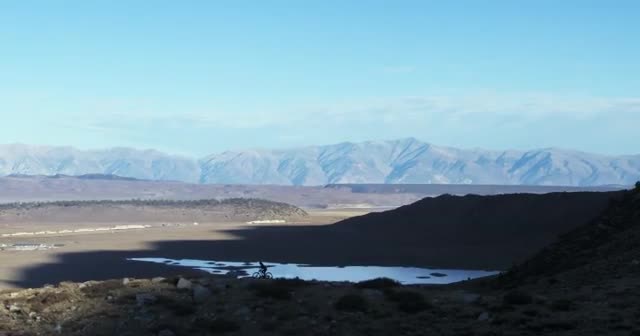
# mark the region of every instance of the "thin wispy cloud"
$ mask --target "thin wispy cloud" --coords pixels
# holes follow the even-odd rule
[[[386,66],[382,68],[382,72],[384,73],[391,74],[407,74],[416,72],[417,68],[413,66]]]
[[[592,119],[605,114],[613,120],[617,118],[640,117],[640,98],[623,98],[560,96],[547,94],[517,94],[513,95],[485,94],[471,94],[455,96],[432,95],[345,100],[337,102],[304,106],[284,106],[278,110],[244,111],[228,111],[213,108],[201,111],[152,112],[152,107],[146,106],[151,111],[133,110],[126,112],[101,113],[97,115],[87,115],[79,119],[84,125],[106,129],[122,127],[130,128],[136,125],[145,126],[254,129],[272,126],[281,126],[304,125],[321,121],[328,124],[359,122],[394,122],[413,121],[434,117],[441,119],[462,120],[466,117],[482,117],[488,120],[500,120],[506,118],[513,120],[529,121],[555,118],[559,117],[578,120]]]
[[[163,149],[186,154],[193,152],[206,154],[231,147],[254,147],[257,140],[262,147],[278,147],[305,144],[331,143],[335,140],[326,138],[326,134],[335,134],[338,139],[369,140],[414,136],[443,145],[505,147],[502,143],[517,147],[560,146],[590,150],[587,146],[579,147],[580,143],[595,143],[592,133],[602,134],[597,142],[608,146],[625,141],[626,147],[615,147],[625,153],[635,153],[640,146],[632,126],[640,123],[640,97],[605,97],[535,93],[472,92],[468,93],[409,95],[392,97],[357,98],[299,104],[280,104],[276,107],[258,107],[241,102],[231,107],[219,107],[214,103],[185,104],[181,109],[164,104],[162,99],[135,98],[131,99],[95,98],[86,97],[76,100],[65,109],[53,108],[44,113],[43,107],[23,99],[17,102],[6,99],[0,102],[3,111],[14,110],[13,123],[25,129],[30,127],[39,139],[53,138],[56,144],[76,144],[75,138],[87,139],[78,143],[101,147],[126,146]],[[24,133],[8,131],[3,142],[25,142]],[[21,117],[31,115],[37,118]]]

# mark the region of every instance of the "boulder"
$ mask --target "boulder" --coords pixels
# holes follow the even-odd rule
[[[211,297],[212,293],[209,289],[203,286],[199,285],[195,285],[193,288],[193,298],[196,303],[202,303],[209,299]]]
[[[180,278],[176,286],[179,289],[191,289],[192,287],[192,282],[184,278]]]
[[[136,295],[136,301],[139,306],[143,306],[148,304],[152,304],[156,302],[158,298],[154,295],[149,293],[142,293]]]

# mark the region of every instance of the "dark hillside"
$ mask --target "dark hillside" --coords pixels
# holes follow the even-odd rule
[[[531,259],[512,269],[506,276],[507,280],[519,282],[531,282],[541,277],[557,277],[564,278],[569,281],[592,282],[597,282],[611,278],[619,278],[628,276],[632,274],[640,275],[640,185],[633,190],[626,192],[623,196],[612,202],[603,214],[585,225],[579,227],[562,236],[554,243],[540,252]]]
[[[462,197],[446,195],[434,198],[426,198],[413,204],[401,207],[394,210],[347,219],[334,225],[332,229],[346,234],[365,237],[369,240],[391,244],[408,249],[414,248],[414,253],[434,253],[425,257],[437,264],[452,264],[447,261],[457,257],[457,265],[478,266],[489,268],[506,269],[514,263],[522,261],[552,242],[560,235],[594,219],[607,208],[611,199],[619,197],[621,192],[596,193],[592,192],[579,193],[519,194],[488,196],[467,195]]]

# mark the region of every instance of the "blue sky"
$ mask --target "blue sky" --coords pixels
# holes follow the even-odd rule
[[[0,1],[0,143],[26,143],[98,148],[116,146],[154,148],[180,154],[199,155],[246,147],[281,148],[348,141],[391,139],[412,136],[435,144],[465,147],[510,148],[564,147],[603,153],[640,153],[640,32],[640,1],[230,1],[20,1]]]

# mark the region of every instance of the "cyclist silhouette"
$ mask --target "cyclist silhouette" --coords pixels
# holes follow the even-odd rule
[[[259,262],[259,271],[254,273],[252,276],[255,278],[268,279],[274,278],[273,277],[273,275],[269,272],[267,271],[268,269],[269,268],[260,261]]]

